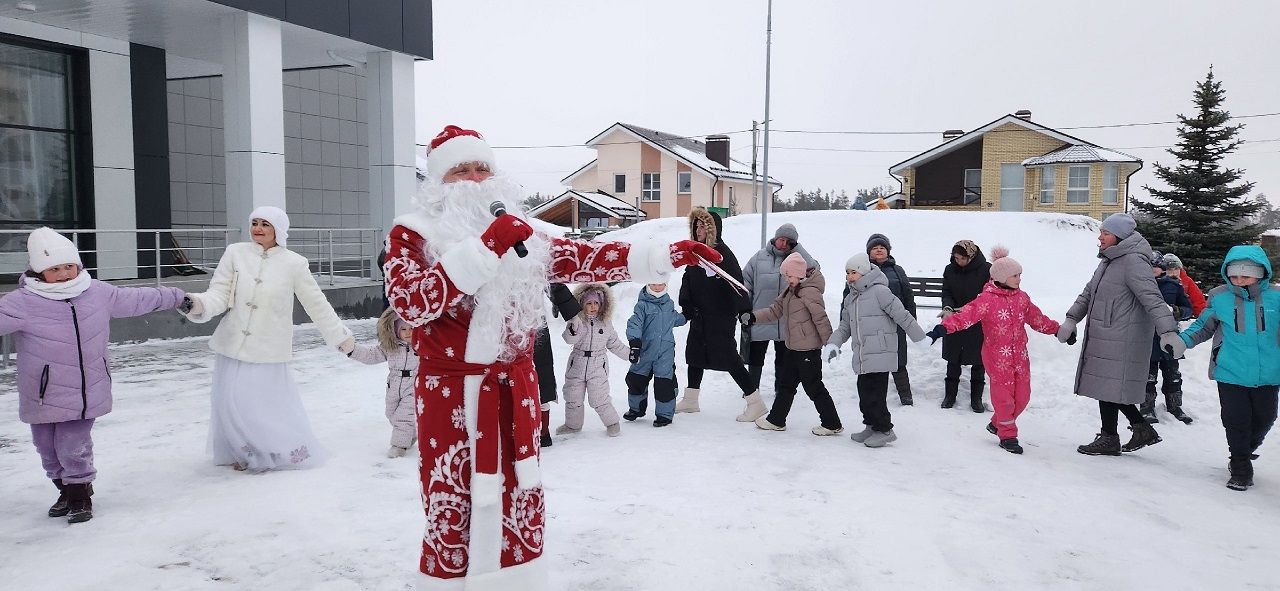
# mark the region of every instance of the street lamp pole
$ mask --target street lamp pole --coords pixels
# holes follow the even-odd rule
[[[761,205],[761,247],[763,248],[767,242],[767,217],[772,205],[772,189],[768,182],[769,158],[770,95],[772,17],[772,0],[768,0],[766,34],[766,65],[763,142],[763,159]]]

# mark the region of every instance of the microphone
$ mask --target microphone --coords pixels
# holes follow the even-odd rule
[[[501,201],[493,201],[490,205],[489,209],[492,215],[496,218],[505,215],[507,212],[504,205]],[[518,241],[513,245],[513,249],[516,253],[518,257],[523,258],[527,256],[528,252],[522,241]]]

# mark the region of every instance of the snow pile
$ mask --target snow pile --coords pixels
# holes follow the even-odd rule
[[[764,432],[733,420],[742,402],[728,375],[710,372],[703,383],[702,413],[677,416],[671,428],[651,429],[652,413],[609,439],[593,415],[580,435],[559,438],[544,454],[548,517],[546,563],[556,590],[808,590],[896,588],[1270,588],[1277,581],[1272,559],[1280,550],[1280,464],[1275,441],[1263,446],[1255,488],[1245,494],[1226,490],[1226,453],[1213,384],[1206,379],[1207,349],[1196,349],[1183,365],[1187,410],[1197,422],[1183,427],[1161,411],[1164,443],[1121,458],[1085,457],[1074,451],[1097,431],[1097,405],[1070,392],[1078,350],[1044,335],[1031,334],[1033,400],[1019,423],[1025,456],[1003,453],[983,427],[990,416],[939,408],[944,370],[939,347],[913,343],[908,351],[917,407],[901,408],[889,393],[898,442],[876,451],[851,443],[846,435],[861,425],[847,352],[824,370],[847,434],[823,439],[807,433],[818,420],[810,402],[798,395],[785,433]],[[385,367],[359,365],[324,346],[313,329],[299,330],[295,370],[316,431],[336,457],[317,470],[253,475],[210,466],[204,454],[211,356],[203,338],[113,347],[116,407],[94,430],[98,465],[94,521],[74,527],[42,515],[57,494],[41,472],[26,426],[18,422],[11,367],[0,374],[0,533],[0,581],[12,589],[410,589],[423,526],[414,459],[384,459],[389,429],[381,413]],[[789,221],[827,272],[829,314],[837,311],[844,262],[875,231],[889,236],[898,263],[915,276],[940,276],[956,239],[975,239],[986,253],[998,241],[1024,266],[1024,286],[1049,316],[1060,319],[1096,265],[1096,222],[1075,216],[876,211],[771,214],[769,231]],[[761,243],[758,216],[727,219],[726,238],[744,264]],[[685,238],[687,221],[663,218],[608,234],[608,239]],[[625,409],[624,361],[611,358],[614,406]],[[638,288],[619,284],[617,328],[621,330]],[[551,321],[560,376],[569,350],[559,338],[563,321]],[[372,340],[373,321],[350,322],[361,340]],[[936,311],[921,309],[921,325],[930,328]],[[765,368],[765,398],[773,382],[771,361]],[[563,407],[556,405],[553,426],[563,421]],[[679,380],[685,380],[681,343]]]

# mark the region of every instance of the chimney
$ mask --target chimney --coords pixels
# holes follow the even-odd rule
[[[705,154],[707,158],[718,163],[725,169],[729,169],[729,160],[730,146],[729,137],[725,135],[712,135],[706,137],[705,148]]]
[[[950,141],[964,134],[965,132],[959,129],[951,129],[943,132],[942,134],[944,142]]]
[[[1031,120],[1032,111],[1025,109],[1016,111],[1014,114],[1016,118],[1017,117],[1027,121]]]

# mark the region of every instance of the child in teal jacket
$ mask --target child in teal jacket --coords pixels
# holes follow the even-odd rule
[[[1218,382],[1222,418],[1230,454],[1228,487],[1234,490],[1244,490],[1253,485],[1252,458],[1277,417],[1277,393],[1280,388],[1280,292],[1271,285],[1272,269],[1266,254],[1260,246],[1242,245],[1230,248],[1222,264],[1222,275],[1228,284],[1213,289],[1207,296],[1208,304],[1198,320],[1180,334],[1189,348],[1212,338],[1213,346],[1208,377]]]

